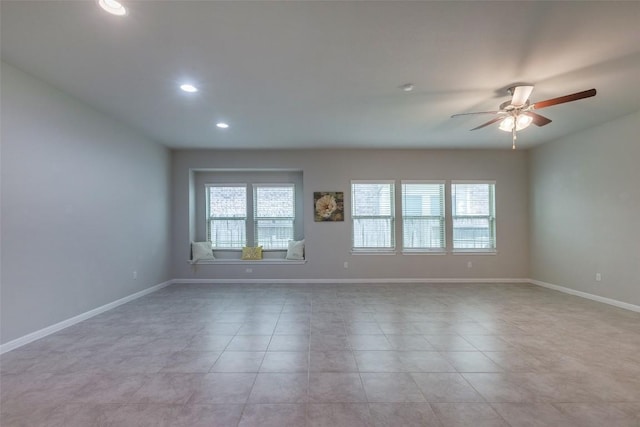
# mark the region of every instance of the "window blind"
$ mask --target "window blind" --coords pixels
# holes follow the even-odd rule
[[[452,186],[452,210],[453,232],[453,249],[496,249],[495,235],[496,231],[495,222],[495,182],[459,182],[453,181]]]
[[[246,196],[247,190],[244,184],[236,185],[207,185],[207,215],[208,219],[207,223],[208,227],[207,233],[214,249],[234,249],[241,248],[246,245],[246,206],[247,200]]]
[[[254,184],[254,211],[255,241],[256,245],[263,246],[264,249],[287,249],[289,240],[294,240],[295,198],[295,190],[293,184]]]
[[[402,211],[403,249],[416,250],[445,250],[445,231],[444,182],[424,181],[402,181]]]
[[[395,245],[394,220],[394,181],[352,181],[352,195],[353,249],[388,250],[394,249]]]

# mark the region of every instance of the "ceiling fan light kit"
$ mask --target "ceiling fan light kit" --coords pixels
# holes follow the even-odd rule
[[[499,122],[499,129],[508,132],[512,132],[512,148],[515,149],[515,142],[517,138],[517,132],[530,126],[532,123],[539,127],[549,124],[552,120],[532,111],[560,104],[595,96],[597,94],[596,89],[591,89],[584,91],[531,104],[529,99],[534,87],[533,85],[520,85],[511,87],[507,90],[512,97],[512,99],[501,104],[498,111],[488,111],[456,114],[450,117],[457,117],[469,115],[484,114],[488,114],[497,115],[492,119],[470,130],[476,130],[490,125]]]
[[[533,122],[533,118],[525,113],[518,115],[508,115],[500,122],[499,129],[508,132],[512,132],[515,123],[515,130],[518,131],[522,130],[528,127]]]

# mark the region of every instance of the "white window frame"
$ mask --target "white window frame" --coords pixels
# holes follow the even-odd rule
[[[401,180],[401,205],[402,223],[402,253],[429,253],[442,254],[446,253],[447,248],[446,229],[446,180]],[[440,205],[441,209],[439,215],[422,215],[414,216],[408,215],[406,211],[407,208],[405,186],[407,185],[438,185],[440,192]],[[440,246],[436,247],[407,247],[406,230],[407,219],[420,219],[435,220],[439,221],[440,227],[440,238],[441,236]]]
[[[264,183],[252,184],[253,190],[253,214],[251,220],[253,223],[253,233],[254,246],[263,246],[263,250],[287,250],[289,240],[294,240],[295,234],[295,221],[296,217],[295,206],[296,202],[295,185],[292,183],[276,183],[272,184]],[[258,189],[262,187],[265,188],[292,188],[292,216],[288,217],[258,217]],[[291,228],[290,237],[282,246],[272,247],[265,243],[258,240],[258,228],[259,230],[258,222],[271,220],[280,221],[286,220],[291,221]]]
[[[395,180],[351,180],[351,208],[352,216],[351,227],[352,253],[361,253],[394,254],[396,247],[396,239],[395,203]],[[389,185],[391,190],[390,195],[390,215],[366,215],[356,215],[356,207],[354,190],[354,186],[360,184],[376,184]],[[356,221],[361,219],[387,219],[390,223],[390,237],[389,235],[390,246],[382,247],[356,247],[355,244]]]
[[[211,241],[213,250],[241,250],[242,246],[246,246],[248,237],[247,234],[247,227],[248,219],[247,214],[248,210],[247,201],[248,193],[247,184],[210,183],[212,184],[205,184],[205,196],[206,212],[205,216],[206,220],[206,235],[208,240]],[[232,187],[240,187],[245,189],[245,213],[244,217],[236,217],[232,216],[228,217],[212,217],[210,210],[210,188],[217,188]],[[244,221],[245,239],[241,247],[225,246],[217,246],[211,237],[211,221],[240,221],[240,220]]]
[[[496,181],[490,180],[453,180],[451,183],[450,197],[451,203],[451,222],[452,244],[452,251],[455,253],[484,253],[493,254],[497,253],[496,213]],[[484,184],[492,186],[489,196],[489,215],[455,215],[455,211],[456,207],[454,199],[454,186],[461,184]],[[456,219],[464,219],[462,218],[479,219],[486,218],[489,225],[490,243],[491,246],[487,248],[455,248],[456,239],[454,238],[455,234],[455,225]]]

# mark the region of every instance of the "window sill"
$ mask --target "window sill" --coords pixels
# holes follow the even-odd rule
[[[234,248],[226,249],[214,248],[212,249],[214,253],[240,253],[242,252],[242,248]],[[264,249],[263,247],[262,251],[263,253],[267,252],[274,253],[280,252],[282,253],[286,253],[287,249],[286,248],[274,249]]]
[[[494,249],[457,249],[450,252],[454,255],[497,255],[498,251]]]
[[[447,252],[443,250],[403,250],[401,255],[439,255],[439,256],[448,254],[447,253]]]
[[[373,250],[354,250],[352,249],[350,253],[353,255],[396,255],[396,251],[394,250],[377,250],[379,251]]]
[[[308,261],[305,260],[268,259],[256,260],[227,259],[226,259],[217,259],[213,260],[203,260],[195,261],[188,260],[187,262],[192,265],[207,265],[211,264],[216,265],[237,265],[239,264],[244,265],[251,264],[256,265],[260,264],[267,265],[299,265],[304,264]]]

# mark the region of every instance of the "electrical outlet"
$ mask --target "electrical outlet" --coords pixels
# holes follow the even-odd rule
[[[598,282],[600,282],[602,279],[601,273],[596,273],[595,276],[595,280]]]
[[[473,265],[472,261],[468,261],[467,264],[467,268],[472,268],[473,266]]]
[[[247,273],[252,273],[253,269],[252,271],[252,268],[246,268],[245,271]]]
[[[137,272],[135,269],[132,274],[133,279],[136,280],[137,280]]]
[[[344,265],[345,270],[346,269],[349,267],[349,263],[348,262],[344,262],[343,267]]]

